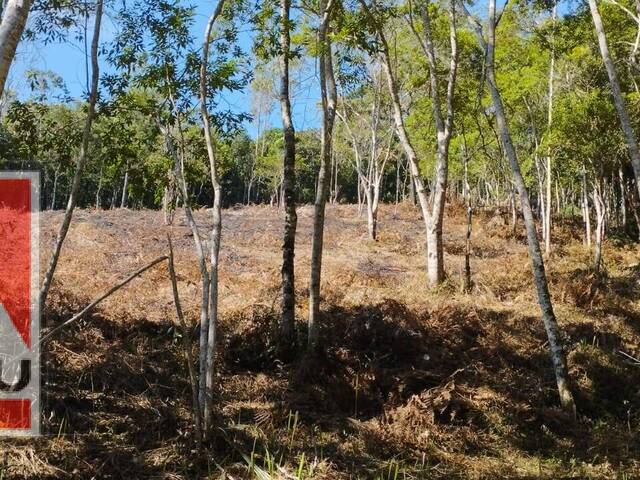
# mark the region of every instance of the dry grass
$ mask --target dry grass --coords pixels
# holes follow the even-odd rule
[[[445,236],[447,283],[434,292],[425,288],[422,223],[416,210],[408,206],[382,207],[379,242],[367,241],[365,219],[357,217],[354,206],[333,206],[328,209],[323,287],[322,352],[284,365],[275,355],[274,340],[278,315],[281,214],[265,205],[225,211],[221,280],[221,323],[215,439],[199,454],[194,447],[186,369],[174,317],[170,284],[164,267],[155,268],[106,301],[93,316],[60,336],[45,351],[44,438],[0,443],[0,478],[260,478],[371,479],[487,478],[640,478],[640,367],[618,352],[640,358],[640,250],[637,244],[609,241],[605,248],[606,277],[597,280],[589,274],[589,253],[580,245],[578,228],[567,223],[555,229],[555,250],[547,264],[556,311],[568,344],[568,357],[579,409],[577,422],[560,413],[523,238],[490,213],[478,215],[474,223],[472,264],[474,289],[468,296],[461,292],[464,219],[458,208],[450,209]],[[67,318],[106,287],[155,256],[166,252],[165,231],[160,211],[78,211],[63,253],[45,319],[50,325]],[[188,319],[195,325],[198,312],[199,282],[191,235],[181,215],[177,215],[173,231],[180,291]],[[311,207],[300,208],[296,267],[300,336],[304,335],[311,229]],[[61,212],[42,214],[42,263],[46,262]],[[209,218],[204,210],[196,215],[206,235]]]

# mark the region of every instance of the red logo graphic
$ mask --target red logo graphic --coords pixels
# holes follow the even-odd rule
[[[39,354],[38,350],[39,308],[37,304],[38,276],[38,231],[39,175],[32,172],[0,172],[0,404],[0,435],[33,435],[39,433]]]

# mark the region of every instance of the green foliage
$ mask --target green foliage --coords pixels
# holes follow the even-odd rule
[[[110,41],[101,49],[109,65],[102,77],[102,96],[92,134],[89,159],[80,205],[118,206],[126,174],[129,203],[131,207],[157,207],[176,163],[166,146],[169,140],[183,156],[192,201],[199,205],[209,204],[212,193],[199,109],[200,41],[194,36],[195,8],[181,0],[129,0],[109,6],[116,27]],[[590,11],[582,4],[572,10],[561,4],[556,22],[551,20],[552,1],[512,1],[499,20],[496,57],[497,78],[509,119],[509,125],[525,178],[535,198],[538,184],[536,161],[549,152],[553,158],[553,177],[561,187],[573,185],[584,166],[589,174],[611,175],[620,168],[629,174],[629,159],[594,34]],[[395,198],[396,176],[407,186],[406,161],[397,145],[385,79],[378,62],[381,29],[387,39],[398,84],[406,125],[429,185],[437,150],[427,61],[417,36],[424,35],[420,11],[427,3],[421,0],[396,4],[384,1],[367,2],[366,10],[358,0],[335,2],[330,31],[340,98],[338,107],[353,133],[337,118],[333,144],[334,169],[341,201],[356,201],[358,185],[352,141],[355,135],[365,158],[371,148],[370,116],[374,98],[379,98],[381,116],[377,125],[378,151],[384,150],[390,138],[391,154],[382,183],[382,199]],[[282,131],[270,122],[277,98],[280,19],[279,3],[273,0],[253,4],[239,0],[229,0],[212,34],[210,63],[207,67],[207,105],[211,114],[225,205],[244,202],[278,202],[282,178]],[[54,72],[31,70],[26,76],[31,98],[15,102],[6,97],[0,127],[0,161],[4,168],[39,168],[43,174],[43,205],[51,206],[54,183],[58,191],[55,207],[62,207],[78,152],[86,105],[71,102],[63,79]],[[508,188],[511,175],[504,156],[484,78],[484,55],[462,14],[458,12],[458,73],[454,99],[454,133],[450,148],[449,180],[453,186],[462,179],[464,158],[468,159],[471,186],[492,183]],[[640,130],[640,95],[637,83],[640,62],[634,49],[638,26],[619,6],[604,2],[600,8],[632,122]],[[304,1],[293,5],[291,23],[293,69],[304,70],[317,61],[318,1]],[[49,39],[59,35],[79,35],[91,8],[67,0],[49,5],[35,2],[41,16],[54,22],[48,30],[40,19],[31,34]],[[320,149],[320,132],[313,128],[297,132],[297,197],[302,202],[314,201]],[[447,4],[428,2],[442,99],[449,69],[449,20]],[[253,109],[258,132],[254,139],[243,129],[250,116],[220,101],[221,93],[244,90],[252,79]],[[249,21],[253,30],[253,57],[240,49],[239,35]],[[555,64],[552,121],[548,126],[550,60],[553,53]],[[635,5],[629,0],[620,3],[634,13]]]

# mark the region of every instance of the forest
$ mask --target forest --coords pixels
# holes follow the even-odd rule
[[[0,170],[39,173],[39,281],[41,380],[39,437],[0,440],[0,478],[325,479],[565,478],[640,479],[640,0],[486,0],[215,0],[2,0],[0,30]],[[9,245],[14,230],[0,201],[0,240]],[[29,58],[28,50],[65,67],[62,72]],[[12,280],[0,278],[0,306]],[[64,44],[77,52],[65,59]],[[4,249],[0,265],[12,261]]]

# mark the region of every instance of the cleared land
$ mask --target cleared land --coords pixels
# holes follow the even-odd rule
[[[366,222],[353,205],[328,207],[323,286],[322,354],[283,364],[274,357],[274,339],[279,301],[281,214],[274,208],[259,206],[224,211],[221,287],[222,330],[218,360],[215,439],[199,454],[194,447],[188,378],[173,307],[170,282],[164,265],[147,273],[103,303],[91,317],[62,333],[44,349],[44,437],[34,441],[1,441],[0,478],[262,478],[259,470],[273,471],[272,478],[373,478],[377,479],[478,478],[640,478],[640,366],[620,352],[640,359],[640,249],[637,244],[610,237],[605,244],[606,276],[598,283],[589,272],[591,256],[580,240],[580,224],[568,222],[555,229],[554,251],[547,265],[556,312],[567,342],[568,358],[579,410],[577,422],[565,417],[560,410],[532,282],[522,225],[515,237],[499,216],[480,212],[474,220],[472,268],[475,289],[468,296],[460,292],[464,244],[463,209],[450,207],[445,223],[447,282],[438,292],[425,288],[422,223],[417,211],[408,206],[382,206],[379,242],[366,241]],[[77,211],[60,263],[48,307],[43,316],[49,327],[67,318],[129,272],[167,251],[162,212],[152,211]],[[189,321],[196,323],[200,282],[190,233],[179,211],[172,228],[176,249],[180,293]],[[311,206],[299,209],[296,267],[300,336],[304,335],[311,235]],[[45,266],[62,213],[45,211],[41,218],[41,264]],[[204,235],[208,235],[208,213],[197,212]]]

